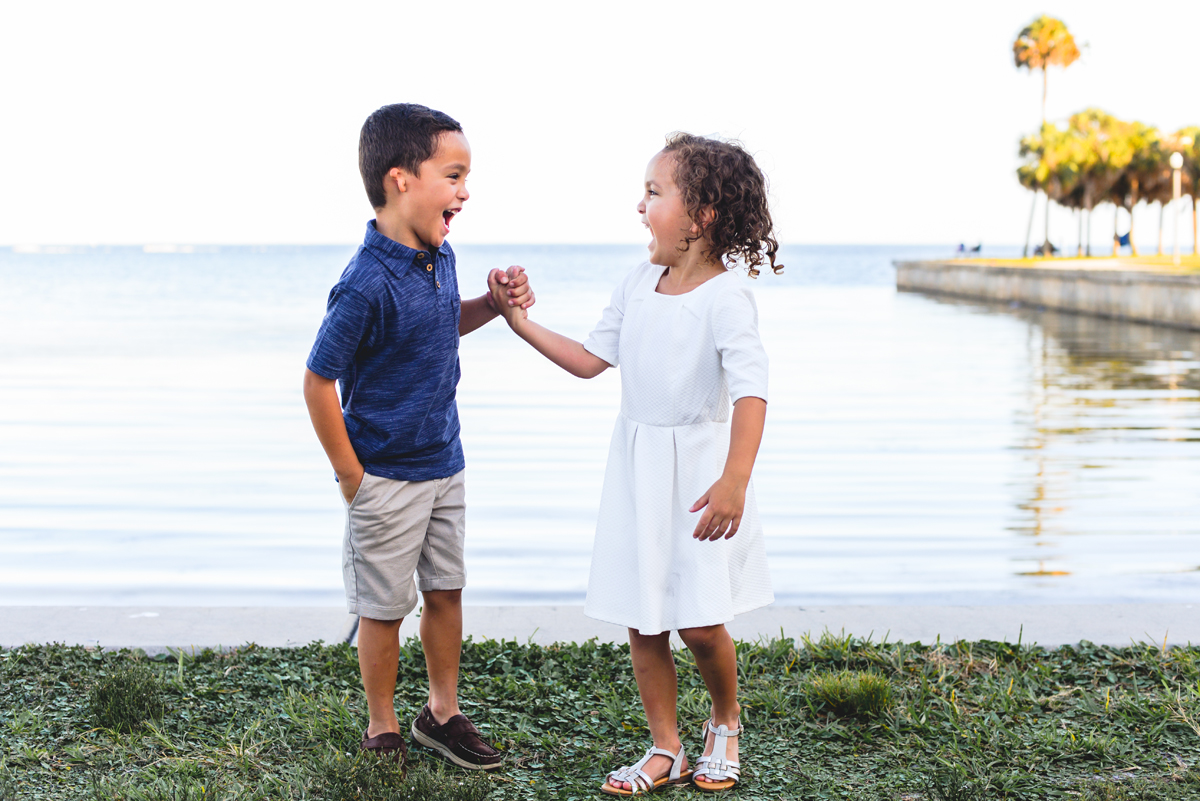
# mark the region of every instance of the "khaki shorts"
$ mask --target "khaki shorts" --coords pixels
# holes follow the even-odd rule
[[[348,504],[343,556],[343,574],[349,612],[369,619],[394,620],[407,616],[417,607],[417,591],[462,589],[465,585],[464,546],[465,522],[465,470],[450,477],[428,481],[401,481],[365,474],[354,499]],[[420,580],[414,584],[414,571]]]

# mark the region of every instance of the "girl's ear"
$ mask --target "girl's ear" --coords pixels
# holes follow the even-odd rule
[[[698,219],[693,221],[689,229],[690,235],[698,237],[703,235],[705,230],[712,225],[717,216],[713,205],[706,205],[699,210]]]

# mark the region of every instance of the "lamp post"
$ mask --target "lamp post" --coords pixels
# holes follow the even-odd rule
[[[1173,172],[1173,204],[1175,205],[1173,263],[1177,266],[1181,264],[1179,241],[1179,223],[1181,204],[1179,203],[1181,195],[1181,169],[1183,165],[1183,157],[1181,153],[1175,152],[1170,155],[1169,163]]]

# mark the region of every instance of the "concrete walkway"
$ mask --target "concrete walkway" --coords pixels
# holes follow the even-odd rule
[[[824,630],[889,641],[924,642],[986,639],[1054,646],[1085,641],[1121,646],[1134,642],[1174,645],[1200,644],[1200,604],[1122,604],[1116,605],[906,606],[773,606],[740,616],[729,627],[735,638],[747,640],[821,634]],[[331,643],[344,641],[353,634],[355,620],[338,607],[29,607],[0,607],[0,647],[9,648],[28,643],[63,643],[108,648],[140,648],[153,655],[174,647],[191,650],[229,648],[252,642],[265,646],[290,647],[321,640]],[[626,629],[586,618],[578,606],[477,606],[464,609],[464,634],[476,638],[513,639],[544,644],[560,641],[626,641]],[[418,619],[412,615],[402,625],[401,636],[417,635]]]

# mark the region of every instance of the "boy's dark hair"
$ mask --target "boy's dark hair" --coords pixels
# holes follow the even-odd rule
[[[775,273],[781,273],[784,266],[775,262],[778,246],[768,205],[766,178],[752,158],[737,141],[725,141],[678,132],[669,136],[663,152],[671,155],[675,163],[674,178],[691,219],[699,225],[703,208],[711,206],[715,219],[699,234],[686,237],[684,249],[704,236],[711,250],[710,255],[728,266],[730,261],[744,263],[751,277],[759,276],[758,265],[768,262]]]
[[[392,104],[381,107],[369,116],[361,129],[359,147],[359,168],[369,200],[375,209],[386,206],[386,197],[383,187],[383,179],[392,168],[398,167],[415,176],[419,174],[420,165],[436,153],[440,135],[444,132],[462,132],[462,126],[447,114],[416,104]]]

